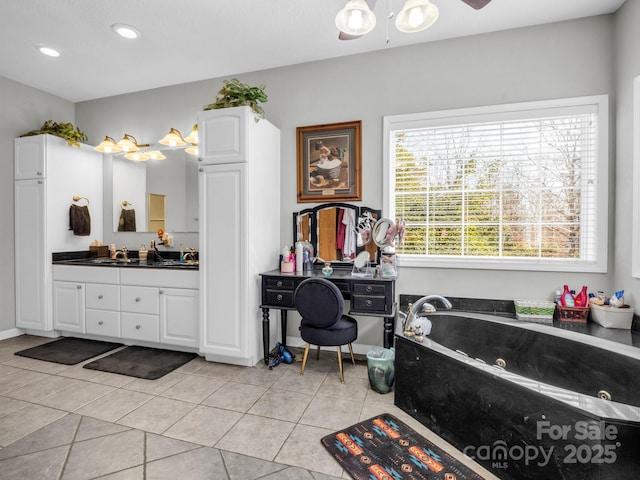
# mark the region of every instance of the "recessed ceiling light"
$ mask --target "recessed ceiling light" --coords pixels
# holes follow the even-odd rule
[[[52,57],[59,57],[61,52],[57,50],[48,46],[39,44],[35,46],[36,49],[43,54]]]
[[[124,38],[129,39],[135,39],[140,37],[141,35],[140,31],[133,27],[129,25],[116,23],[111,26],[112,30],[119,35]]]

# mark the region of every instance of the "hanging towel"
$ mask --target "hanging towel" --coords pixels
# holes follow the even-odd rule
[[[129,210],[122,209],[119,221],[118,228],[119,232],[131,231],[136,232],[136,226],[135,209],[127,209]]]
[[[72,230],[74,235],[79,236],[86,236],[90,235],[91,229],[91,221],[88,206],[84,205],[81,206],[72,204],[69,211],[69,230]]]

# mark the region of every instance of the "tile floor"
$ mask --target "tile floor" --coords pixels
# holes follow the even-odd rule
[[[226,480],[271,479],[288,480],[350,478],[319,443],[323,436],[383,412],[393,414],[468,465],[485,478],[497,479],[393,405],[393,393],[381,395],[370,389],[365,362],[345,365],[345,384],[339,383],[335,353],[323,352],[319,361],[310,357],[304,376],[299,375],[300,363],[278,365],[271,370],[261,363],[252,368],[213,363],[197,358],[159,380],[151,381],[86,369],[81,365],[67,366],[15,356],[14,352],[49,341],[45,338],[25,335],[0,342],[0,479],[55,480],[90,479],[133,480],[177,479],[194,480],[205,479]]]

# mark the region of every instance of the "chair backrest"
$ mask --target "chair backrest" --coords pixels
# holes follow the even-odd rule
[[[300,283],[294,294],[294,304],[305,322],[320,328],[331,326],[341,318],[344,310],[344,300],[340,291],[336,285],[326,279],[320,278],[309,278]]]

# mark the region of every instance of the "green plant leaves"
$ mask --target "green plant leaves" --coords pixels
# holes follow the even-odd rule
[[[256,121],[260,118],[265,119],[265,112],[259,104],[266,102],[268,98],[264,90],[266,87],[265,83],[255,87],[245,84],[234,78],[234,79],[222,81],[224,85],[220,90],[217,95],[214,102],[203,107],[203,110],[207,110],[229,108],[241,106],[249,106],[257,116]]]
[[[74,127],[72,123],[58,123],[51,120],[47,120],[40,129],[31,131],[20,135],[20,137],[31,136],[42,134],[49,134],[60,137],[66,140],[69,146],[75,146],[79,148],[81,143],[87,143],[87,136],[79,128]]]

